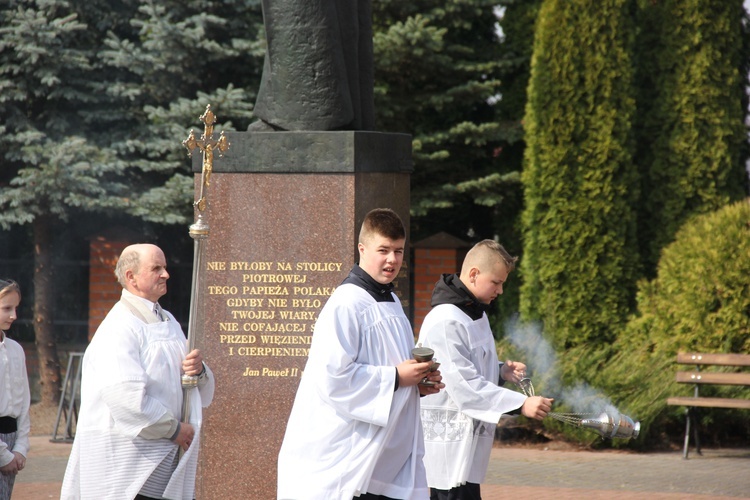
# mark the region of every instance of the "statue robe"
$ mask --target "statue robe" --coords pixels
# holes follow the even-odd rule
[[[372,13],[370,0],[263,0],[262,5],[267,44],[267,50],[261,82],[253,114],[267,123],[284,130],[373,130],[374,126]]]

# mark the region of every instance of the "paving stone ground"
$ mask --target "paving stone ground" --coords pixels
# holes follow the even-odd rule
[[[485,484],[482,488],[484,500],[504,500],[510,498],[561,499],[692,499],[750,498],[750,449],[704,449],[701,457],[692,451],[687,460],[683,459],[681,451],[663,453],[636,453],[605,451],[555,451],[539,449],[518,449],[501,447],[494,449]]]
[[[539,448],[517,448],[510,446],[494,448],[488,472],[486,483],[482,486],[483,500],[532,499],[537,500],[600,499],[697,500],[750,498],[750,449],[704,449],[702,457],[691,451],[688,461],[683,459],[681,451],[653,453],[636,453],[617,451],[562,451]],[[51,443],[48,436],[33,436],[26,469],[18,476],[12,500],[42,500],[59,497],[61,483],[71,446],[69,443]],[[262,499],[236,499],[241,500],[266,500]]]

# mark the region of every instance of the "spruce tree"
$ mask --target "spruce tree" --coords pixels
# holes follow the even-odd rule
[[[498,3],[504,7],[499,14],[499,25],[502,30],[501,45],[506,63],[500,68],[500,99],[497,105],[497,120],[508,123],[516,130],[523,132],[522,122],[525,110],[534,36],[534,27],[541,0],[503,0]],[[523,245],[520,219],[523,208],[523,187],[520,180],[526,143],[522,136],[501,142],[492,155],[497,157],[494,164],[497,171],[496,176],[512,177],[514,184],[491,189],[490,193],[496,193],[502,196],[497,205],[495,231],[498,239],[512,255],[523,257],[522,252]],[[518,312],[522,277],[520,273],[512,273],[511,278],[512,282],[506,287],[501,300],[497,300],[494,307],[497,313],[492,315],[493,324],[497,325],[495,332],[502,332],[504,323]]]
[[[511,122],[498,120],[495,103],[500,89],[499,70],[509,63],[497,38],[494,8],[498,2],[483,0],[456,2],[436,2],[429,0],[409,2],[388,0],[373,2],[375,65],[375,91],[377,130],[410,133],[413,139],[414,169],[411,180],[412,194],[412,234],[415,240],[443,230],[465,239],[494,237],[498,223],[512,224],[512,220],[500,219],[501,202],[519,191],[518,180],[510,169],[503,169],[497,154],[500,145],[520,139],[520,128]]]
[[[611,341],[631,310],[638,271],[635,210],[638,194],[638,177],[632,159],[632,121],[635,107],[631,89],[632,14],[629,0],[544,0],[537,21],[525,122],[525,166],[522,175],[525,190],[524,233],[524,252],[520,267],[524,282],[521,291],[521,311],[524,319],[542,320],[546,332],[559,350],[587,343],[605,343]]]
[[[31,224],[34,251],[33,310],[36,344],[39,358],[42,403],[57,404],[60,396],[60,368],[52,322],[54,295],[53,236],[61,224],[84,211],[123,206],[124,185],[117,181],[122,172],[122,164],[111,149],[92,140],[91,111],[101,105],[101,95],[94,91],[92,83],[97,80],[91,36],[78,18],[74,3],[61,0],[55,1],[0,2],[0,114],[5,118],[0,127],[0,161],[3,166],[3,183],[0,187],[0,224],[4,229],[17,224]]]
[[[123,0],[29,0],[0,3],[0,114],[5,118],[0,127],[1,172],[0,177],[0,226],[29,224],[32,228],[35,266],[33,294],[35,335],[40,363],[43,403],[56,403],[60,395],[60,368],[52,322],[54,296],[65,291],[54,290],[53,252],[58,226],[73,218],[85,218],[85,212],[100,212],[100,228],[126,213],[161,223],[186,223],[192,216],[193,182],[185,150],[180,144],[209,102],[222,115],[222,127],[232,130],[232,118],[249,123],[252,95],[244,86],[255,88],[263,51],[258,32],[261,17],[259,2],[159,2]]]
[[[247,128],[252,116],[251,112],[259,80],[263,57],[262,18],[259,1],[206,2],[201,0],[155,2],[140,0],[127,13],[127,23],[107,32],[104,49],[99,54],[99,62],[108,76],[100,87],[120,103],[117,113],[109,116],[116,124],[113,145],[121,158],[134,168],[129,181],[134,197],[129,213],[148,221],[164,224],[187,224],[192,220],[193,176],[185,150],[180,144],[192,127],[201,133],[203,126],[198,119],[209,103],[219,119],[216,133]]]

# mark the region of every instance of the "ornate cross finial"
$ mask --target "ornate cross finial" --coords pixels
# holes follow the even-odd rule
[[[214,150],[218,148],[220,158],[230,145],[222,130],[218,141],[213,140],[213,129],[216,122],[216,116],[211,110],[210,103],[200,119],[205,124],[204,131],[200,139],[196,139],[194,130],[191,130],[187,139],[181,143],[188,149],[188,156],[192,156],[195,149],[199,148],[203,154],[200,195],[194,206],[201,212],[205,211],[207,188],[209,185],[213,166]]]

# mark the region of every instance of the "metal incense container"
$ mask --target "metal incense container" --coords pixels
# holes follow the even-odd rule
[[[640,423],[621,413],[613,407],[608,407],[599,413],[565,413],[549,412],[548,416],[564,423],[593,431],[605,438],[622,438],[626,439],[637,438],[640,430]],[[530,397],[535,395],[534,388],[530,378],[525,377],[525,373],[523,377],[517,384],[525,396]]]
[[[580,420],[579,426],[592,430],[607,438],[623,438],[628,439],[633,438],[637,438],[640,430],[640,422],[635,422],[629,417],[620,413],[615,410],[610,410],[603,412],[594,418],[586,418]]]

